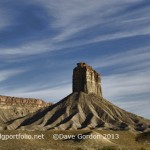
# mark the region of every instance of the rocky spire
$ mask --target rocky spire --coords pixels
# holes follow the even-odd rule
[[[82,92],[80,91],[87,93],[87,94],[92,93],[94,93],[99,96],[102,96],[101,83],[100,75],[94,70],[93,69],[90,65],[89,67],[86,63],[80,62],[82,63],[77,63],[77,67],[74,68],[73,73],[73,92]]]

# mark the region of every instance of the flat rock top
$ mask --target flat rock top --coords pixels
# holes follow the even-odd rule
[[[9,105],[10,104],[11,106],[12,102],[14,104],[22,104],[26,105],[31,104],[40,105],[38,106],[42,105],[40,106],[45,106],[47,103],[42,100],[33,98],[22,98],[18,97],[4,96],[0,95],[0,104],[4,104]]]

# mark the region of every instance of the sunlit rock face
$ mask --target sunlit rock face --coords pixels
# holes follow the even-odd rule
[[[51,105],[47,103],[42,100],[38,99],[30,98],[22,98],[16,97],[4,96],[0,95],[0,124],[4,122],[8,122],[9,121],[20,117],[25,116],[38,110],[42,108]]]
[[[84,92],[88,94],[90,93],[94,93],[99,96],[102,96],[101,81],[101,79],[99,73],[98,73],[90,66],[89,66],[85,63],[79,63],[78,62],[77,67],[74,68],[73,73],[73,92]]]
[[[9,106],[13,106],[17,105],[24,106],[33,106],[31,107],[39,108],[47,105],[47,103],[42,100],[38,99],[30,98],[21,98],[17,97],[3,96],[0,95],[0,106],[6,106],[4,105]]]

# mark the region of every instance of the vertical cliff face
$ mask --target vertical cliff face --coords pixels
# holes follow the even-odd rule
[[[102,96],[101,83],[100,75],[94,70],[93,69],[92,67],[87,65],[86,63],[79,63],[78,62],[77,67],[74,68],[73,73],[73,92],[82,92],[80,91],[87,93],[87,94],[92,93],[94,93],[99,96]]]

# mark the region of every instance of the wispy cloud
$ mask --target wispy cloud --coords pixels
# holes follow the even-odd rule
[[[21,89],[15,88],[10,91],[6,91],[2,90],[3,94],[5,94],[5,92],[12,96],[24,97],[33,98],[42,99],[48,102],[52,102],[55,103],[71,93],[72,92],[71,85],[72,84],[60,84],[62,85],[58,85],[53,87],[42,88],[42,87],[39,89],[35,89],[37,88],[34,84],[34,92],[33,90],[33,86],[28,86],[28,88],[26,87],[22,87]]]
[[[150,83],[150,72],[133,72],[129,73],[124,73],[115,75],[105,76],[104,75],[102,82],[103,80],[103,90],[105,97],[108,97],[112,99],[120,99],[118,98],[122,97],[126,98],[124,97],[131,95],[129,96],[138,95],[147,94],[149,93]]]
[[[98,58],[96,59],[91,62],[92,65],[96,68],[109,67],[113,66],[117,66],[121,65],[121,67],[116,69],[125,69],[125,68],[126,65],[128,69],[133,68],[131,69],[138,67],[140,67],[137,69],[144,69],[146,68],[142,66],[141,68],[142,63],[143,64],[143,62],[147,69],[148,68],[150,64],[148,60],[150,59],[150,48],[149,46],[147,47],[140,47],[142,48],[128,50],[121,52],[115,54],[107,55],[106,56],[101,58],[102,59]],[[124,67],[122,67],[123,65]]]
[[[130,14],[126,12],[121,15],[117,15],[123,11],[129,7],[129,8],[133,5],[138,5],[143,2],[141,0],[123,1],[115,0],[117,1],[96,1],[98,0],[93,1],[87,0],[89,1],[73,1],[75,0],[69,1],[60,1],[62,2],[54,1],[46,1],[48,0],[41,1],[37,0],[33,0],[31,4],[38,4],[44,7],[49,13],[49,18],[46,20],[50,20],[49,30],[58,30],[52,37],[47,35],[46,39],[31,41],[33,42],[29,41],[23,45],[16,47],[12,48],[6,47],[0,48],[0,53],[2,57],[12,58],[9,56],[18,57],[28,55],[38,54],[50,51],[64,50],[65,48],[69,48],[79,46],[105,41],[130,37],[145,35],[150,34],[149,21],[150,23],[149,17],[145,18],[145,14],[148,14],[149,7],[139,9],[138,11],[134,11],[130,13]],[[103,34],[97,30],[97,34],[93,36],[88,35],[88,39],[80,38],[81,35],[87,31],[91,31],[98,26],[103,30],[105,30],[105,34]],[[107,31],[108,27],[112,29],[111,34]],[[134,18],[138,18],[140,13],[139,20]],[[135,24],[132,23],[135,22]]]
[[[26,70],[24,69],[9,69],[7,70],[1,70],[0,73],[0,82],[4,81],[11,78],[12,77],[19,74],[26,72]]]

